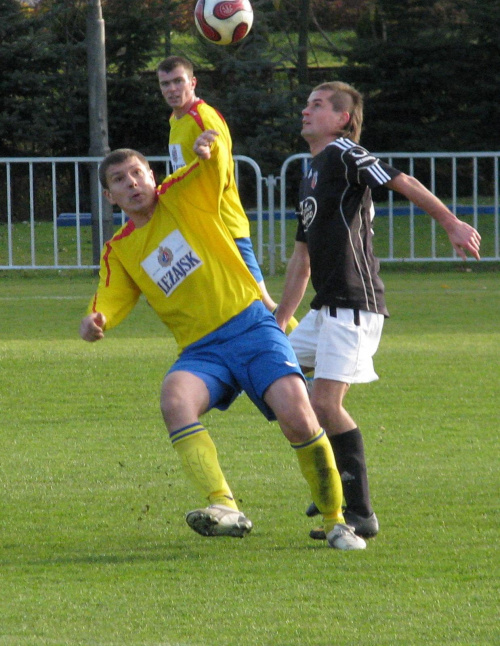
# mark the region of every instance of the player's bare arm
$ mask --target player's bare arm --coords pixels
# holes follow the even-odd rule
[[[104,329],[106,322],[106,317],[101,312],[96,312],[90,314],[82,319],[80,326],[80,335],[83,340],[90,342],[98,341],[104,337]]]
[[[296,241],[294,251],[290,259],[288,264],[284,288],[281,300],[275,315],[278,325],[284,330],[303,298],[310,276],[310,261],[307,243]]]
[[[466,252],[470,253],[475,259],[480,260],[480,253],[479,255],[481,237],[476,229],[459,219],[432,193],[414,177],[402,173],[386,184],[388,188],[395,190],[403,195],[417,206],[427,213],[440,224],[447,233],[451,243],[456,252],[464,261],[467,257]]]

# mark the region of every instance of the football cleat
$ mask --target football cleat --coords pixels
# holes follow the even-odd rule
[[[315,540],[326,540],[326,534],[323,526],[318,527],[314,528],[309,532],[310,539],[311,538]]]
[[[360,537],[355,534],[352,528],[344,524],[338,524],[328,533],[327,537],[328,545],[333,548],[345,551],[358,550],[366,549],[366,542]]]
[[[242,538],[250,532],[253,526],[252,522],[241,512],[221,504],[215,504],[205,508],[199,509],[189,512],[186,516],[186,522],[193,530],[203,536],[226,536]]]
[[[374,512],[366,518],[343,507],[343,513],[345,521],[349,526],[353,527],[356,534],[365,538],[370,538],[375,536],[379,531],[379,522]],[[322,527],[314,528],[310,533],[310,537],[317,540],[325,540],[326,536]],[[312,502],[306,510],[306,515],[309,517],[314,517],[320,513],[314,502]]]
[[[366,538],[374,537],[379,531],[379,522],[374,512],[369,517],[364,517],[346,509],[343,513],[346,524],[352,527],[357,535]]]
[[[306,511],[306,516],[311,517],[313,517],[320,514],[319,510],[314,502],[312,502],[309,506]]]

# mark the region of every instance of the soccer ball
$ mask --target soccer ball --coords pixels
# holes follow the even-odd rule
[[[198,0],[195,9],[194,16],[197,29],[204,38],[217,45],[228,45],[242,40],[249,32],[253,23],[253,10],[250,0]]]

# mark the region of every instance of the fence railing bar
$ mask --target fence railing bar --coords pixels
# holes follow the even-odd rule
[[[101,157],[26,158],[0,158],[0,162],[5,168],[0,185],[0,215],[2,242],[0,249],[0,269],[96,269],[92,258],[88,257],[84,243],[87,238],[88,198],[83,191],[88,191],[87,170],[91,164],[99,164]],[[464,204],[468,207],[467,218],[483,235],[483,246],[489,256],[482,256],[483,261],[500,261],[499,178],[500,152],[449,152],[433,153],[394,152],[374,154],[392,165],[407,164],[409,174],[425,172],[430,189],[435,195],[439,182],[452,180],[445,190],[446,202],[460,218]],[[306,172],[311,154],[299,153],[285,160],[278,175],[264,178],[257,163],[246,156],[235,156],[235,171],[238,184],[248,180],[252,193],[246,192],[255,203],[256,237],[254,241],[258,263],[270,262],[271,274],[275,271],[278,258],[286,264],[289,245],[293,244],[296,221],[292,213],[295,209],[298,195],[291,196],[291,179]],[[380,258],[381,262],[448,262],[461,260],[456,253],[442,249],[440,230],[433,219],[429,218],[430,233],[421,241],[422,222],[419,209],[409,202],[406,208],[405,240],[400,238],[399,204],[406,201],[389,190],[386,204],[387,224],[382,239],[375,223],[376,242],[383,242],[384,251]],[[62,236],[59,210],[64,203],[63,209],[74,209],[74,242],[77,250],[62,254],[66,236]],[[99,189],[98,212],[98,243],[104,245],[103,217],[105,202]],[[166,175],[170,170],[169,156],[149,156],[149,161],[163,163]],[[243,175],[241,164],[250,164],[255,176]],[[54,228],[49,232],[38,227],[41,220]],[[275,227],[278,216],[280,223],[279,235]],[[399,240],[404,243],[404,254],[399,248]],[[120,222],[125,223],[125,215],[121,213]],[[279,191],[279,203],[275,198],[275,191]],[[264,181],[267,185],[264,205]],[[24,249],[20,248],[19,239],[23,240]],[[482,233],[486,222],[488,229]],[[46,262],[50,255],[53,262]],[[28,220],[21,226],[20,220]],[[292,168],[298,162],[301,166]]]

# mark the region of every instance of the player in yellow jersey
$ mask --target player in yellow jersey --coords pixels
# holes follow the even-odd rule
[[[102,255],[99,285],[80,327],[80,337],[89,342],[97,341],[129,313],[143,292],[153,309],[173,333],[179,345],[180,355],[164,378],[161,391],[161,408],[170,438],[186,474],[209,505],[186,514],[186,520],[192,529],[204,536],[245,536],[252,528],[252,522],[239,510],[219,464],[215,446],[199,418],[212,408],[226,409],[240,392],[244,391],[268,420],[277,419],[284,434],[295,450],[302,473],[310,488],[312,497],[323,517],[330,547],[344,550],[362,549],[367,545],[344,522],[342,511],[342,486],[331,447],[310,405],[303,377],[287,337],[280,329],[274,317],[263,305],[257,284],[244,263],[219,211],[227,169],[227,155],[221,154],[214,131],[205,131],[194,144],[199,158],[167,177],[157,190],[148,161],[137,151],[122,149],[110,153],[104,160],[99,171],[105,197],[128,215],[129,221],[106,244]]]
[[[212,129],[219,133],[220,154],[226,155],[228,172],[221,202],[221,215],[236,243],[247,266],[257,282],[262,293],[262,299],[266,307],[273,313],[278,307],[267,290],[263,276],[254,252],[251,239],[249,222],[241,202],[236,183],[232,153],[232,139],[227,123],[218,111],[196,96],[197,79],[193,74],[193,65],[188,59],[178,56],[172,56],[159,63],[157,72],[161,92],[166,102],[173,110],[170,118],[169,151],[170,161],[174,171],[191,162],[196,156],[193,150],[193,145],[197,137],[205,130]],[[287,325],[287,333],[291,332],[297,324],[296,318],[292,318]]]

